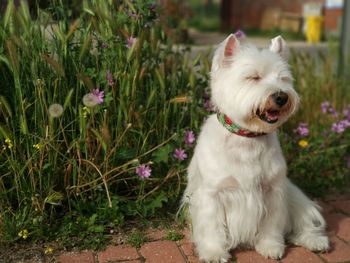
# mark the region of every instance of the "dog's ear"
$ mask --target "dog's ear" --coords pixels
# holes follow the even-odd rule
[[[284,40],[281,36],[274,37],[276,38],[271,39],[270,49],[271,51],[276,53],[280,55],[280,56],[286,60],[290,59],[289,58],[289,50],[287,46],[285,41]]]
[[[238,50],[239,46],[239,42],[237,38],[234,34],[231,34],[225,39],[224,44],[225,42],[224,51],[224,59],[232,57]]]
[[[235,35],[234,34],[230,34],[219,46],[215,52],[214,54],[212,66],[212,73],[214,74],[219,68],[223,67],[228,66],[232,63],[234,55],[239,51],[239,41]]]

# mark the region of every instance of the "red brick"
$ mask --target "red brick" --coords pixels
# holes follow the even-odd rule
[[[182,233],[185,237],[186,238],[189,240],[191,239],[192,233],[190,229],[188,228],[184,228],[186,229],[182,230]]]
[[[58,258],[58,262],[61,263],[82,263],[80,262],[89,263],[94,263],[95,261],[93,253],[89,251],[85,252],[75,253],[69,253],[61,255]]]
[[[264,263],[275,263],[276,261],[269,259],[264,258],[264,257],[253,250],[236,250],[238,251],[234,251],[233,254],[236,258],[236,262],[239,263],[257,263],[255,262]]]
[[[195,255],[195,249],[193,243],[182,243],[180,247],[186,256],[191,256]]]
[[[331,194],[326,196],[325,200],[328,201],[344,200],[350,200],[350,191],[349,193],[337,194],[338,193]]]
[[[316,200],[316,203],[322,208],[321,213],[323,214],[327,214],[333,212],[334,212],[334,207],[330,204],[321,200]]]
[[[323,261],[316,255],[310,251],[302,247],[294,247],[290,248],[287,248],[286,251],[285,256],[282,261],[284,263],[301,263],[299,262],[308,263],[322,263]]]
[[[147,229],[146,232],[147,239],[150,241],[154,241],[164,239],[166,235],[166,231],[162,229],[158,229],[150,228],[151,229]]]
[[[125,246],[119,245],[121,246],[110,246],[104,251],[98,253],[98,255],[99,263],[104,263],[110,261],[124,260],[128,260],[139,259],[140,257],[136,249],[130,246]]]
[[[194,256],[188,256],[187,258],[187,262],[190,263],[202,263],[202,261],[200,261],[198,257]]]
[[[329,231],[333,232],[338,236],[343,239],[347,241],[350,241],[350,217],[337,213],[333,214],[330,214],[326,215],[326,219]]]
[[[118,261],[118,263],[142,263],[142,261],[140,260],[134,260],[130,261]]]
[[[153,242],[150,242],[145,244],[141,247],[140,252],[142,256],[146,258],[146,263],[184,263],[186,262],[175,242],[169,241],[157,241]]]
[[[331,243],[331,249],[332,250],[327,253],[320,254],[320,256],[329,262],[333,263],[334,262],[346,262],[350,261],[350,246],[338,238],[334,236],[333,235],[330,239]]]
[[[340,210],[345,213],[350,214],[350,200],[339,200],[331,202],[332,205],[339,210]]]

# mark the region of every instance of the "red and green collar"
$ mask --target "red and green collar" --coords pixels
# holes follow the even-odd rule
[[[251,131],[243,128],[234,123],[233,122],[228,116],[223,113],[219,112],[217,112],[217,116],[218,120],[226,129],[232,133],[236,134],[240,136],[246,137],[253,138],[261,136],[266,135],[266,133],[258,132]]]

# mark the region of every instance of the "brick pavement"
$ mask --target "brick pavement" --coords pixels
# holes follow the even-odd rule
[[[66,253],[59,256],[56,260],[61,263],[106,263],[110,262],[127,263],[194,263],[200,262],[197,257],[193,246],[189,238],[190,233],[187,229],[183,231],[185,237],[179,241],[172,241],[166,240],[166,231],[150,229],[146,231],[148,242],[144,243],[139,249],[126,245],[112,245],[108,247],[103,251],[85,251],[78,253]],[[284,258],[279,261],[269,260],[264,258],[253,250],[235,250],[232,252],[233,258],[233,262],[242,263],[255,262],[262,263],[274,262],[289,263],[327,263],[350,262],[350,194],[329,196],[323,201],[319,201],[328,225],[328,232],[331,243],[331,250],[327,253],[314,253],[302,247],[296,247],[289,245],[286,250]]]

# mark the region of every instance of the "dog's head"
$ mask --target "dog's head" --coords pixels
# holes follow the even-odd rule
[[[211,77],[212,99],[215,106],[223,113],[230,117],[234,122],[243,127],[252,131],[261,132],[271,132],[275,130],[291,116],[296,110],[299,103],[299,99],[298,95],[293,88],[293,79],[287,62],[289,53],[285,41],[279,36],[271,40],[271,44],[269,48],[260,50],[254,46],[243,43],[232,33],[228,38],[221,43],[215,53],[212,64]]]

